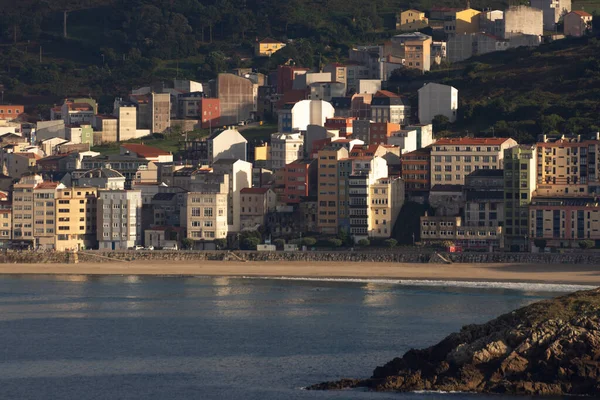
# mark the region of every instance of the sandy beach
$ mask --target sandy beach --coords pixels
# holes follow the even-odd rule
[[[0,274],[42,274],[125,275],[172,275],[294,277],[331,278],[382,278],[428,280],[447,280],[470,281],[505,282],[560,283],[569,284],[600,285],[600,265],[581,265],[559,264],[546,265],[534,264],[454,264],[450,265],[434,264],[365,263],[357,262],[342,263],[338,262],[230,262],[210,261],[194,262],[180,261],[168,265],[163,262],[131,262],[60,264],[0,264]]]

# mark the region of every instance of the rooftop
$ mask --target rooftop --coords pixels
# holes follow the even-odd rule
[[[158,148],[141,144],[122,144],[121,147],[131,152],[136,153],[140,157],[144,158],[161,156],[170,155],[170,153]]]
[[[458,138],[443,138],[436,141],[435,144],[436,146],[443,145],[500,145],[511,139],[507,138],[479,138],[463,137]]]
[[[88,171],[84,173],[85,174],[81,177],[88,178],[124,178],[124,176],[119,172],[115,170],[107,168],[97,168]]]
[[[584,11],[580,10],[571,11],[571,13],[573,13],[583,17],[592,17],[592,15]]]
[[[443,184],[437,184],[432,187],[430,191],[433,192],[462,192],[463,190],[463,185]]]
[[[267,188],[245,188],[241,190],[242,195],[243,194],[264,194],[266,193],[271,189]]]
[[[267,37],[263,39],[258,43],[265,44],[284,44],[284,43],[268,37]]]

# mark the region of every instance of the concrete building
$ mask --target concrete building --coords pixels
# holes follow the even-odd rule
[[[327,118],[325,123],[324,128],[331,132],[337,132],[337,136],[340,138],[347,138],[353,135],[353,123],[356,118],[350,117],[335,117],[333,118]]]
[[[277,198],[275,192],[269,188],[245,188],[241,190],[241,210],[240,214],[241,226],[241,230],[247,230],[245,229],[255,230],[260,226],[264,226],[266,221],[266,217],[269,212],[274,212],[277,204]]]
[[[375,93],[371,102],[372,118],[373,121],[378,123],[389,122],[402,125],[410,124],[411,107],[408,100],[394,93],[384,90]]]
[[[28,152],[19,152],[17,153],[8,153],[3,155],[4,163],[8,175],[14,178],[19,178],[26,174],[33,172],[37,163],[42,157],[34,153]]]
[[[78,184],[83,187],[90,187],[113,190],[124,190],[126,178],[119,172],[110,168],[110,164],[106,166],[93,169],[86,172],[78,179]]]
[[[461,216],[426,216],[420,217],[421,227],[420,235],[422,243],[433,244],[451,240],[455,245],[466,248],[495,249],[503,248],[504,244],[502,238],[502,227],[492,227],[465,226]]]
[[[91,125],[87,124],[82,124],[80,125],[71,125],[65,127],[65,139],[74,144],[80,144],[85,143],[89,145],[89,146],[93,146],[93,141],[94,135],[93,130]]]
[[[276,85],[278,94],[282,94],[291,91],[293,88],[293,83],[297,76],[302,75],[308,72],[309,70],[308,68],[304,68],[286,65],[280,65],[277,69],[277,83]]]
[[[571,0],[530,0],[531,7],[543,10],[543,20],[544,30],[549,31],[555,31],[556,23],[565,15],[571,11]]]
[[[223,158],[230,159],[237,159],[245,161],[247,160],[247,140],[235,129],[218,130],[206,139],[208,152],[206,160],[209,165],[214,163],[218,160]]]
[[[93,117],[96,113],[96,109],[93,105],[86,102],[75,102],[67,100],[62,104],[61,114],[65,125],[84,124],[91,124]]]
[[[456,121],[458,106],[458,90],[452,86],[435,83],[427,83],[418,90],[418,101],[419,105],[418,112],[419,122],[422,124],[430,124],[437,115],[441,115],[447,117],[451,123]]]
[[[568,198],[556,198],[534,197],[529,207],[529,229],[530,246],[534,246],[535,239],[545,239],[547,247],[567,248],[572,247],[579,248],[579,241],[590,240],[599,243],[600,239],[600,205],[596,197]]]
[[[269,57],[274,53],[284,48],[286,44],[276,40],[269,38],[265,38],[255,43],[255,56],[262,57],[262,56]]]
[[[433,41],[431,45],[431,62],[430,60],[431,65],[439,65],[447,59],[447,41]]]
[[[510,6],[504,13],[504,18],[502,26],[502,33],[499,35],[505,39],[509,39],[516,35],[528,35],[543,36],[543,13],[541,9],[520,5],[522,6]]]
[[[470,34],[452,35],[447,42],[448,61],[452,63],[462,61],[477,55],[485,54],[496,51],[503,51],[510,48],[510,42],[493,35],[486,33],[474,33]]]
[[[203,97],[198,100],[198,113],[200,117],[201,121],[201,127],[204,129],[208,129],[210,130],[216,127],[219,127],[221,123],[220,118],[221,113],[220,108],[220,100],[217,98],[209,98]]]
[[[424,36],[412,38],[405,41],[404,45],[405,59],[404,63],[405,67],[418,70],[422,72],[429,71],[431,66],[431,54],[432,38],[425,35]]]
[[[470,33],[474,33],[480,31],[480,11],[469,8],[451,13],[444,18],[444,32],[448,35],[453,35]]]
[[[431,158],[431,185],[442,184],[456,184],[463,185],[466,176],[478,169],[502,169],[503,164],[504,150],[518,145],[515,140],[507,138],[472,138],[464,137],[462,138],[448,138],[440,139],[432,145]]]
[[[135,144],[122,144],[120,147],[120,155],[125,156],[144,159],[150,162],[168,163],[173,162],[173,157],[172,153],[163,150],[159,148],[142,144]]]
[[[338,204],[339,200],[338,179],[338,162],[339,160],[348,158],[348,150],[344,148],[335,149],[333,148],[326,148],[318,152],[318,218],[317,225],[320,232],[330,234],[336,234],[338,231]]]
[[[118,141],[118,134],[119,122],[117,118],[113,116],[103,115],[95,115],[92,122],[92,126],[94,130],[94,143],[96,144],[113,143]]]
[[[373,144],[388,144],[389,138],[401,130],[400,124],[387,122],[373,122],[370,123],[368,140],[364,143]]]
[[[360,79],[358,82],[358,87],[356,90],[357,93],[366,94],[374,94],[382,89],[381,85],[382,81],[378,79]],[[337,107],[336,110],[337,112]]]
[[[377,206],[391,206],[382,199],[381,204],[372,204],[373,199],[372,196],[375,192],[371,192],[371,186],[377,187],[378,182],[383,187],[390,182],[381,182],[380,178],[387,178],[388,170],[387,163],[383,158],[377,157],[358,157],[350,160],[351,164],[351,170],[345,181],[347,186],[339,190],[348,190],[348,214],[350,222],[350,233],[354,238],[356,243],[362,239],[368,239],[373,233],[374,226],[374,221],[371,217],[371,210]],[[403,202],[404,195],[403,186],[403,181],[400,181],[402,185],[401,193]],[[383,189],[383,196],[387,199],[386,193],[389,189]],[[377,224],[378,227],[382,226]]]
[[[480,31],[494,35],[502,36],[504,20],[504,12],[500,10],[485,10],[480,15]]]
[[[240,220],[241,200],[241,191],[242,189],[251,187],[252,181],[252,164],[243,160],[222,158],[213,163],[214,173],[217,174],[229,175],[229,187],[227,199],[227,220],[229,232],[239,232],[241,228]]]
[[[13,206],[8,197],[8,192],[4,192],[0,197],[2,198],[0,201],[0,245],[6,246],[13,237],[13,233],[12,212]]]
[[[399,214],[405,199],[405,190],[404,181],[400,178],[386,178],[379,179],[369,186],[370,207],[369,214],[369,238],[380,239],[385,239],[390,237]]]
[[[245,121],[251,118],[256,105],[255,100],[254,85],[250,79],[226,73],[220,73],[216,81],[216,93],[220,103],[220,123],[224,125],[236,125],[241,121]]]
[[[428,19],[425,15],[425,13],[418,10],[412,9],[407,9],[409,10],[401,11],[396,17],[396,30],[407,31],[415,31],[423,28],[428,26]]]
[[[118,119],[117,126],[117,137],[118,141],[123,141],[138,138],[138,132],[145,132],[147,131],[137,129],[137,111],[134,105],[124,104],[118,104],[115,108],[115,115]]]
[[[278,132],[283,133],[289,133],[297,131],[306,131],[309,125],[315,125],[324,126],[326,119],[335,117],[335,111],[331,103],[320,100],[303,100],[293,104],[286,105],[279,113],[278,118]]]
[[[412,199],[421,203],[425,202],[428,196],[431,185],[430,168],[431,170],[431,145],[402,155],[402,177],[405,182],[405,188],[407,196]]]
[[[97,209],[97,238],[100,250],[125,250],[136,245],[141,245],[142,234],[141,223],[142,202],[141,191],[137,190],[108,190],[102,189],[98,190]]]
[[[270,155],[271,163],[271,169],[276,170],[283,168],[286,165],[304,157],[304,135],[300,133],[276,133],[271,135],[271,157]]]
[[[345,65],[338,63],[329,63],[323,68],[323,72],[332,74],[329,81],[330,82],[342,83],[341,91],[344,92],[339,96],[344,96],[348,85],[347,84],[348,73],[347,68]],[[329,99],[325,101],[330,101]]]
[[[495,227],[504,225],[504,171],[500,169],[494,170],[484,170],[480,169],[470,174],[465,178],[464,193],[465,206],[464,217],[465,226],[484,226]]]
[[[346,93],[346,87],[345,83],[339,82],[314,82],[309,85],[309,91],[308,100],[323,100],[329,102],[333,99],[332,98],[344,96]]]
[[[600,134],[595,134],[589,138],[578,136],[552,138],[544,135],[537,144],[537,186],[536,195],[542,197],[584,197],[600,193],[600,164],[598,156],[600,152]]]
[[[79,250],[95,248],[97,243],[97,239],[96,235],[97,229],[97,188],[87,187],[74,187],[66,188],[57,188],[55,195],[56,199],[56,231],[54,249],[58,251]]]
[[[349,50],[349,60],[365,66],[366,71],[368,71],[368,79],[383,79],[383,74],[382,74],[380,61],[384,56],[383,46],[373,45],[369,46],[358,46]]]
[[[151,133],[163,133],[171,128],[171,96],[167,93],[156,93],[152,92],[150,97],[151,123]]]
[[[567,36],[581,37],[591,33],[592,29],[592,24],[593,16],[587,12],[577,10],[579,11],[572,11],[568,13],[564,16],[564,34]]]
[[[186,237],[195,241],[212,241],[216,239],[226,239],[228,232],[227,209],[228,198],[227,193],[201,192],[189,192],[184,194],[184,206],[180,209],[181,214],[180,218],[182,226],[188,231]]]
[[[286,204],[297,204],[305,200],[306,198],[316,196],[317,183],[318,163],[317,159],[299,159],[287,164],[284,168],[283,173],[282,192],[279,200]]]
[[[39,141],[57,137],[58,138],[65,138],[65,125],[63,119],[58,119],[60,120],[42,121],[37,122],[36,127],[36,140]]]
[[[536,167],[537,165],[536,146],[522,145],[506,149],[504,152],[504,159],[505,203],[504,207],[505,217],[504,225],[505,241],[505,247],[512,251],[529,251],[529,233],[528,208],[536,188]]]

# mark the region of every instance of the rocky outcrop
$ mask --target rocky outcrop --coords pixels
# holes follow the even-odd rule
[[[365,386],[376,391],[403,391],[430,390],[533,395],[600,395],[600,289],[584,291],[550,300],[539,302],[502,316],[484,324],[463,327],[460,332],[451,334],[438,344],[424,350],[410,350],[403,356],[375,369],[371,378],[366,380],[346,380],[330,383],[322,383],[308,388],[314,390],[329,390]]]

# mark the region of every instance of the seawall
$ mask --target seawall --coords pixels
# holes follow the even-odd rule
[[[71,263],[75,261],[90,263],[107,263],[137,261],[162,261],[166,262],[187,261],[242,261],[275,262],[297,261],[304,262],[375,262],[398,263],[430,263],[434,264],[455,263],[480,264],[490,263],[517,264],[563,264],[600,265],[600,254],[593,252],[582,252],[562,254],[542,253],[535,254],[529,253],[466,253],[398,252],[369,252],[363,251],[351,252],[347,251],[269,252],[245,251],[83,251],[73,254],[57,252],[10,251],[0,254],[0,263]]]

